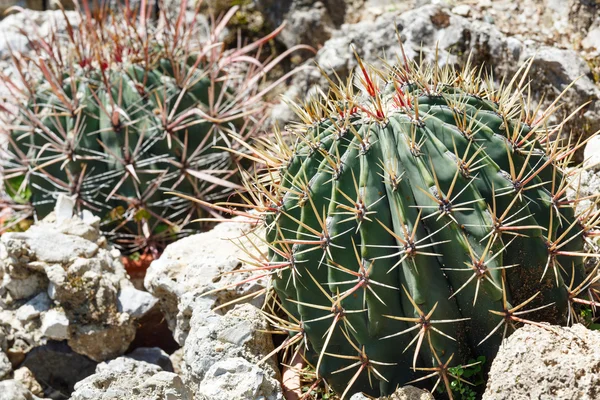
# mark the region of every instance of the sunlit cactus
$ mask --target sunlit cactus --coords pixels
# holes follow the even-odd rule
[[[578,215],[574,208],[583,198],[569,199],[566,192],[577,189],[576,177],[580,170],[569,168],[575,151],[585,144],[555,142],[565,122],[550,127],[548,120],[559,100],[546,111],[532,107],[526,77],[530,62],[509,82],[496,87],[491,78],[483,78],[482,68],[420,65],[405,59],[401,64],[380,69],[358,62],[359,73],[342,86],[330,81],[330,90],[296,109],[302,122],[289,128],[290,136],[278,134],[254,148],[252,158],[263,163],[263,172],[244,182],[249,192],[246,205],[223,203],[215,208],[243,215],[265,228],[268,254],[251,260],[259,277],[270,276],[266,308],[273,325],[290,335],[279,348],[290,358],[300,351],[318,374],[344,398],[358,391],[375,396],[390,394],[400,385],[431,380],[444,386],[451,397],[452,366],[467,365],[470,359],[483,355],[490,361],[498,351],[502,339],[520,324],[566,324],[576,322],[580,305],[595,306],[593,288],[598,279],[597,268],[586,274],[584,262],[598,256],[584,244],[597,233],[598,213],[592,207]],[[597,195],[586,198],[596,204]]]
[[[34,55],[14,54],[12,59],[19,73],[14,77],[3,77],[14,98],[8,150],[3,157],[4,185],[16,211],[13,223],[31,215],[40,219],[53,209],[58,193],[74,196],[78,211],[88,210],[102,217],[104,229],[111,239],[127,251],[150,251],[155,254],[167,243],[184,233],[193,219],[216,213],[210,209],[164,192],[180,192],[211,202],[225,198],[240,186],[237,176],[239,156],[222,148],[240,148],[227,138],[233,133],[249,141],[266,119],[264,95],[279,83],[263,86],[264,76],[288,54],[305,46],[300,46],[276,58],[269,57],[263,48],[282,28],[255,42],[228,51],[219,39],[236,8],[212,23],[209,32],[199,21],[198,12],[186,12],[185,0],[177,13],[161,12],[156,21],[146,17],[150,10],[132,11],[128,6],[121,10],[97,10],[92,14],[86,1],[77,26],[72,26],[65,14],[66,34],[52,33],[49,38],[28,37]]]

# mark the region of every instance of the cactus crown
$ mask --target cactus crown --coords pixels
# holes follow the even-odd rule
[[[79,21],[70,21],[65,13],[66,38],[54,30],[49,39],[29,37],[32,55],[14,54],[13,59],[18,74],[14,77],[4,77],[13,97],[14,108],[9,108],[15,121],[10,128],[8,154],[3,158],[4,184],[20,217],[32,215],[40,219],[51,210],[59,192],[74,196],[78,211],[89,210],[103,217],[103,225],[112,240],[128,251],[145,250],[159,251],[165,244],[188,231],[181,229],[196,218],[216,212],[184,199],[164,194],[165,191],[181,192],[209,201],[223,199],[240,186],[236,181],[238,155],[220,150],[218,146],[239,148],[227,138],[232,132],[248,140],[264,121],[266,104],[262,96],[278,83],[259,88],[266,73],[279,63],[282,57],[274,59],[261,56],[263,45],[276,35],[280,29],[255,42],[228,51],[219,39],[228,21],[236,11],[235,7],[209,27],[203,24],[198,12],[186,12],[184,1],[178,13],[161,12],[156,21],[148,19],[146,9],[136,13],[127,7],[118,13],[107,14],[105,9],[93,17],[86,1]]]
[[[290,335],[280,348],[299,352],[342,397],[360,391],[376,396],[390,394],[397,386],[433,378],[444,383],[450,396],[450,368],[482,355],[492,359],[507,333],[518,324],[573,323],[580,304],[596,305],[597,269],[586,272],[584,261],[598,256],[584,247],[596,231],[598,215],[593,206],[576,213],[575,207],[582,199],[566,197],[579,170],[567,169],[578,147],[556,139],[565,121],[552,127],[548,121],[557,103],[545,111],[530,108],[531,97],[525,78],[531,63],[525,64],[511,81],[498,87],[477,68],[417,64],[404,58],[401,64],[377,69],[358,60],[358,74],[345,85],[332,83],[328,96],[323,93],[296,109],[302,122],[291,127],[289,137],[276,133],[272,141],[263,140],[253,155],[264,163],[263,173],[246,182],[249,213],[239,209],[231,213],[244,215],[263,226],[269,253],[252,261],[259,276],[270,275],[272,287],[265,306],[274,325]]]

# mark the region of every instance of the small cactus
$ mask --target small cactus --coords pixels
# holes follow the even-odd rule
[[[167,242],[187,232],[184,228],[194,219],[216,213],[206,207],[163,193],[168,191],[184,193],[210,202],[225,198],[240,187],[237,176],[239,156],[219,147],[231,147],[228,135],[234,132],[248,141],[264,122],[266,105],[264,94],[277,84],[260,88],[263,78],[283,57],[259,61],[261,49],[280,29],[256,42],[228,51],[217,39],[237,8],[232,9],[206,33],[196,14],[185,12],[185,1],[175,16],[163,10],[155,22],[128,8],[109,15],[105,9],[93,16],[86,1],[78,26],[73,26],[65,14],[66,38],[54,31],[49,40],[29,37],[33,55],[14,54],[12,58],[19,73],[13,78],[4,77],[15,98],[14,123],[10,126],[8,154],[3,158],[4,186],[20,216],[41,218],[51,211],[59,193],[74,196],[78,212],[89,210],[103,218],[103,226],[110,238],[128,252],[149,250],[156,255]]]
[[[580,214],[574,211],[580,200],[566,197],[577,170],[567,169],[581,143],[575,146],[551,140],[559,134],[565,121],[553,127],[547,122],[557,103],[545,111],[531,107],[525,76],[530,64],[525,65],[509,83],[496,88],[490,78],[483,78],[481,68],[422,65],[404,60],[404,64],[377,69],[360,61],[353,85],[331,85],[329,93],[296,108],[302,122],[290,128],[291,139],[276,133],[274,141],[263,140],[252,156],[264,164],[263,173],[246,182],[250,213],[238,209],[232,212],[259,222],[265,229],[269,254],[253,260],[260,277],[268,275],[273,289],[265,306],[273,324],[289,335],[280,348],[291,354],[300,350],[321,377],[343,397],[358,391],[374,396],[391,394],[397,386],[433,378],[444,384],[451,398],[451,368],[483,355],[491,361],[509,330],[522,323],[543,326],[540,321],[561,324],[574,323],[579,305],[596,305],[591,288],[598,280],[597,269],[586,275],[584,261],[599,255],[586,249],[585,242],[597,232],[598,213],[591,208]],[[225,211],[233,203],[214,206]]]

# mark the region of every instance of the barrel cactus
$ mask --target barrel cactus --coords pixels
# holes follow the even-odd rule
[[[567,197],[576,170],[567,169],[581,143],[574,146],[549,139],[557,137],[564,124],[550,125],[548,121],[557,103],[548,110],[532,109],[525,78],[529,63],[509,82],[495,88],[491,78],[482,78],[481,68],[456,69],[408,62],[378,70],[359,61],[358,72],[350,85],[331,85],[330,94],[316,97],[297,110],[302,122],[289,128],[290,137],[278,133],[254,150],[252,157],[265,165],[264,172],[246,182],[249,213],[239,203],[232,212],[260,222],[269,251],[265,258],[252,260],[260,277],[270,276],[271,286],[266,307],[272,323],[290,335],[281,345],[290,355],[300,350],[319,376],[344,397],[359,391],[375,396],[390,394],[397,386],[433,378],[445,385],[451,397],[452,366],[468,364],[470,359],[482,356],[492,360],[505,336],[522,322],[541,326],[540,321],[561,324],[573,323],[580,305],[594,306],[591,285],[599,280],[596,269],[586,275],[584,262],[598,255],[585,249],[585,241],[597,233],[594,212],[575,213],[580,199]],[[228,210],[227,203],[216,207]]]
[[[5,79],[14,96],[14,107],[8,109],[16,119],[10,126],[8,154],[3,157],[4,185],[20,215],[42,218],[52,210],[59,193],[74,197],[78,211],[88,210],[102,217],[104,229],[113,241],[127,251],[159,251],[168,242],[183,233],[189,222],[214,211],[164,192],[180,192],[209,201],[224,199],[240,186],[237,177],[239,157],[220,148],[235,148],[227,138],[231,132],[249,139],[264,121],[265,95],[273,86],[261,86],[265,74],[279,63],[282,58],[259,60],[262,48],[279,30],[253,43],[228,51],[219,40],[228,20],[236,13],[236,7],[208,28],[197,13],[186,12],[186,1],[178,13],[162,12],[156,22],[128,8],[117,12],[97,11],[92,15],[86,1],[80,19],[69,21],[66,15],[60,24],[66,26],[66,35],[54,30],[49,39],[29,36],[34,55],[18,54],[13,55],[17,73]]]

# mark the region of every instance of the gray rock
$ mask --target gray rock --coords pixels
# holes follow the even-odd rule
[[[433,396],[430,392],[411,386],[403,386],[405,387],[400,387],[390,396],[380,398],[380,400],[435,400]],[[350,398],[350,400],[367,400],[370,399],[361,393],[357,393]]]
[[[51,305],[51,300],[46,292],[41,292],[39,294],[19,308],[18,308],[16,312],[16,316],[20,321],[25,322],[30,321],[34,319],[39,317],[41,313],[49,310]]]
[[[130,358],[135,360],[142,361],[152,364],[158,365],[162,370],[169,372],[173,372],[173,365],[170,358],[168,354],[161,349],[156,347],[151,348],[137,348],[132,352],[127,354],[126,357]]]
[[[591,71],[585,60],[576,51],[545,46],[531,40],[523,40],[503,34],[496,26],[481,21],[468,19],[452,13],[447,7],[429,4],[411,11],[386,13],[374,20],[342,25],[320,49],[315,58],[335,82],[335,73],[344,81],[357,66],[351,44],[355,47],[358,53],[365,61],[381,65],[384,55],[388,62],[397,63],[396,55],[400,54],[400,46],[396,37],[396,29],[399,31],[407,57],[414,59],[422,58],[427,62],[435,61],[436,45],[439,49],[439,63],[463,64],[470,55],[474,65],[485,64],[498,80],[511,76],[531,57],[535,58],[530,73],[533,103],[540,101],[545,94],[543,107],[548,105],[575,80],[575,84],[569,88],[561,99],[564,106],[549,123],[557,123],[585,103],[592,101],[563,128],[563,135],[573,132],[574,137],[587,136],[600,129],[600,89],[595,85]],[[306,71],[294,77],[294,83],[301,98],[308,93],[312,85],[327,86],[327,82],[316,71]]]
[[[190,332],[184,348],[183,378],[194,393],[214,393],[205,384],[205,379],[212,379],[216,377],[207,377],[210,369],[218,362],[224,362],[231,359],[243,359],[250,364],[255,364],[272,351],[273,347],[271,335],[263,332],[269,325],[258,309],[250,304],[239,305],[223,316],[216,314],[206,307],[206,301],[200,301],[196,303],[190,325]],[[281,388],[277,380],[279,373],[276,363],[272,359],[260,366],[261,373],[258,386],[251,386],[270,388],[262,394],[270,398],[278,398],[281,394]],[[246,390],[238,388],[231,388],[232,392],[222,394],[231,398],[238,398],[236,390]],[[230,380],[241,379],[243,374],[239,372],[232,375]],[[255,371],[251,375],[259,379]],[[225,381],[218,384],[225,385]]]
[[[5,379],[12,371],[12,366],[8,357],[4,352],[0,350],[0,380]]]
[[[329,39],[334,32],[346,23],[355,23],[361,20],[368,20],[391,9],[398,10],[407,10],[414,6],[413,1],[380,0],[289,0],[285,1],[273,0],[255,0],[254,4],[268,23],[274,27],[286,22],[286,26],[277,39],[288,47],[299,44],[308,44],[316,48]]]
[[[189,400],[193,399],[189,391],[185,386],[179,376],[170,372],[162,371],[160,367],[156,365],[126,357],[121,357],[108,362],[99,364],[94,375],[92,375],[75,385],[75,392],[71,395],[71,400],[116,400],[120,399],[137,400],[150,399]]]
[[[98,323],[85,325],[74,325],[70,330],[70,336],[68,340],[69,346],[76,352],[87,356],[96,361],[108,360],[117,355],[125,353],[131,343],[135,337],[136,328],[127,314],[121,314],[114,320],[112,320],[110,326],[99,321]]]
[[[25,10],[25,11],[8,15],[4,19],[0,20],[0,31],[4,33],[0,37],[0,59],[5,59],[9,57],[11,49],[16,52],[26,53],[31,49],[27,40],[24,36],[19,33],[19,29],[22,29],[35,37],[36,34],[43,38],[48,37],[52,29],[56,29],[60,33],[66,33],[66,26],[60,10],[50,11],[39,11]],[[80,20],[79,13],[74,11],[67,11],[66,15],[73,27],[76,29]]]
[[[118,312],[126,313],[135,318],[141,318],[153,308],[159,300],[147,292],[135,289],[133,286],[120,289],[117,300],[118,302]]]
[[[550,326],[546,329],[527,325],[519,329],[506,339],[491,367],[484,400],[506,400],[545,399],[586,400],[597,399],[600,390],[600,332],[589,330],[582,325],[578,324],[571,327]]]
[[[36,379],[31,370],[26,367],[22,367],[14,371],[14,380],[18,381],[24,386],[33,394],[37,396],[43,396],[44,394],[43,389],[39,382]]]
[[[281,390],[278,386],[276,381],[269,380],[262,369],[243,358],[228,358],[212,365],[208,371],[200,386],[198,393],[202,399],[226,400],[235,399],[255,399],[276,400],[283,399]]]
[[[237,245],[240,240],[242,245],[251,250],[249,240],[253,240],[262,250],[263,246],[254,235],[248,233],[252,227],[244,223],[236,223],[235,220],[219,224],[211,231],[188,237],[169,245],[159,259],[153,262],[147,271],[144,284],[147,290],[158,299],[176,341],[183,346],[189,331],[189,324],[195,307],[194,302],[200,301],[207,310],[241,297],[256,292],[264,288],[264,282],[260,281],[247,283],[236,287],[232,287],[198,299],[201,294],[250,277],[250,273],[231,274],[221,275],[234,270],[250,268],[238,260],[246,255]],[[263,297],[252,300],[254,305],[261,306]]]
[[[2,236],[2,242],[12,254],[16,245],[22,253],[26,252],[26,257],[30,259],[51,264],[69,264],[79,258],[89,258],[94,256],[98,251],[98,245],[78,236],[59,234],[50,227],[46,225],[42,227],[38,225],[33,225],[26,233],[12,232],[8,232]]]
[[[600,135],[593,138],[586,144],[584,152],[584,167],[592,169],[596,171],[600,170]]]
[[[90,375],[94,373],[97,363],[87,357],[76,353],[64,342],[49,341],[46,345],[40,346],[33,349],[27,355],[21,366],[29,369],[35,378],[42,386],[47,397],[51,397],[64,398],[64,394],[69,394],[73,391],[75,384]]]
[[[36,400],[40,398],[31,393],[23,384],[18,381],[14,380],[5,380],[0,382],[0,400]]]
[[[42,323],[41,328],[42,335],[47,338],[55,340],[66,340],[69,336],[68,327],[69,329],[69,321],[67,317],[62,310],[58,309],[52,309],[43,314],[41,319]]]
[[[136,330],[135,316],[141,316],[153,302],[150,294],[140,294],[134,289],[119,259],[120,254],[108,246],[106,239],[99,234],[100,219],[88,217],[86,222],[77,217],[58,219],[52,214],[25,232],[3,234],[0,240],[0,313],[4,314],[0,324],[8,327],[9,335],[22,338],[20,351],[24,353],[47,339],[67,340],[72,349],[97,361],[109,359],[124,353],[134,339]],[[118,294],[122,294],[120,303]]]

